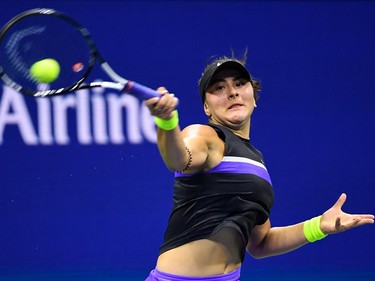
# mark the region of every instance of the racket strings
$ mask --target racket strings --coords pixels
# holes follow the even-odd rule
[[[32,34],[38,34],[44,31],[46,28],[33,26],[26,29],[14,32],[10,37],[8,41],[5,45],[5,57],[9,59],[10,66],[17,72],[19,72],[26,79],[30,81],[36,81],[29,72],[29,68],[22,56],[19,50],[19,45],[22,39]]]
[[[52,89],[71,88],[82,81],[88,74],[93,65],[94,61],[91,51],[81,30],[65,20],[59,17],[48,15],[39,14],[24,17],[10,25],[7,30],[3,30],[0,42],[0,61],[2,76],[6,76],[7,83],[17,83],[23,91],[30,94],[47,89]],[[33,64],[44,59],[53,59],[58,62],[60,69],[60,73],[56,80],[52,81],[47,85],[39,81],[30,73],[30,69]]]

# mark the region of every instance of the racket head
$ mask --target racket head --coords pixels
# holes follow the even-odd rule
[[[89,75],[98,57],[100,56],[94,43],[87,29],[71,18],[58,11],[51,9],[40,8],[26,11],[18,15],[9,21],[0,31],[0,79],[7,85],[24,94],[35,96],[45,96],[62,94],[77,89]],[[60,68],[60,72],[57,78],[53,81],[48,83],[42,83],[30,73],[31,66],[35,63],[45,59],[53,59],[58,62]]]

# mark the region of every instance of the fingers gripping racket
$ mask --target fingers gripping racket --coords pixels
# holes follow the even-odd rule
[[[147,99],[161,96],[156,91],[132,81],[127,80],[116,73],[109,65],[99,52],[87,29],[82,26],[76,21],[60,12],[50,9],[39,8],[26,11],[11,19],[0,31],[0,78],[7,85],[24,94],[40,97],[59,95],[76,91],[80,89],[98,87],[108,88],[129,93],[141,99]],[[96,82],[86,82],[95,64],[100,64],[102,70],[107,74],[112,81]]]

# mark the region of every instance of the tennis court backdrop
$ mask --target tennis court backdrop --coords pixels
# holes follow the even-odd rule
[[[197,82],[207,59],[216,55],[229,55],[232,48],[239,56],[248,48],[248,66],[254,76],[263,82],[263,90],[252,120],[251,142],[263,152],[274,186],[276,201],[271,215],[272,225],[279,226],[299,222],[319,214],[330,207],[342,192],[348,193],[348,201],[344,208],[346,212],[374,213],[375,199],[375,94],[374,90],[375,64],[375,3],[370,1],[35,1],[16,1],[1,1],[0,17],[1,25],[20,12],[37,7],[55,8],[70,15],[88,28],[102,53],[118,73],[153,88],[163,85],[180,98],[179,110],[182,127],[192,123],[206,123],[197,89]],[[0,280],[143,280],[154,266],[172,204],[172,174],[163,166],[155,142],[155,128],[141,101],[112,91],[88,90],[51,99],[37,99],[25,97],[2,85],[0,89]],[[375,280],[375,259],[374,226],[365,226],[309,245],[286,255],[259,260],[246,256],[241,280]],[[99,72],[93,72],[93,79],[107,79]],[[62,34],[60,44],[75,44],[65,41]]]

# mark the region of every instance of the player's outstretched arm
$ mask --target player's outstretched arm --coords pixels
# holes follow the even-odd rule
[[[308,243],[322,239],[328,235],[338,233],[360,226],[374,223],[374,214],[349,214],[342,211],[342,208],[347,198],[344,192],[332,207],[319,216],[307,221],[292,225],[280,227],[272,227],[269,220],[263,225],[256,226],[251,233],[247,249],[250,254],[257,258],[262,258],[270,256],[278,255],[292,251]]]

